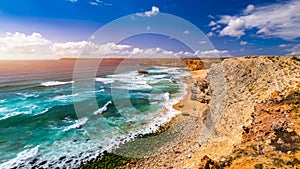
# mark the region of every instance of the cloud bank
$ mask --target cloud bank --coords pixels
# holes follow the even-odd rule
[[[210,22],[209,26],[213,27],[212,30],[218,32],[220,36],[228,36],[240,38],[240,37],[245,35],[247,30],[251,30],[256,32],[254,33],[265,38],[271,38],[269,37],[280,38],[286,40],[292,40],[300,37],[300,11],[299,13],[300,5],[300,0],[292,0],[270,5],[254,7],[251,3],[241,14],[234,16],[222,15],[219,20]],[[220,25],[220,29],[214,29],[216,25]]]
[[[182,51],[178,52],[170,51],[159,48],[155,48],[143,49],[128,45],[109,43],[99,45],[92,42],[85,41],[73,42],[66,42],[60,43],[52,42],[44,37],[38,33],[33,33],[28,35],[21,33],[18,32],[14,33],[7,33],[3,35],[0,35],[0,59],[9,59],[13,58],[24,59],[28,58],[33,59],[41,59],[45,58],[50,59],[57,59],[63,57],[129,57],[136,58],[134,57],[145,58],[164,58],[197,57],[212,57],[216,58],[221,57],[230,57],[229,52],[225,50],[223,51],[215,50],[190,52]],[[205,42],[198,42],[201,44],[205,44]]]
[[[48,47],[51,43],[51,41],[44,38],[41,34],[37,33],[33,33],[30,35],[26,35],[18,32],[14,33],[10,33],[8,32],[4,34],[6,35],[0,36],[0,56],[5,56],[5,54],[9,54],[7,55],[14,54],[27,55],[37,53],[37,54],[41,53],[45,51],[47,52]]]

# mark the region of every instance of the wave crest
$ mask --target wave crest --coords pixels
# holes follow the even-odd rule
[[[110,102],[109,100],[104,106],[93,113],[95,115],[99,115],[106,111],[108,109],[108,105],[112,104],[111,100]]]
[[[63,85],[70,84],[74,83],[74,81],[63,82],[61,81],[48,81],[50,82],[46,82],[39,84],[42,86],[48,87],[53,86]]]

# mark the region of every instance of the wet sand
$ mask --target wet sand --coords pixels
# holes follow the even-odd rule
[[[181,113],[187,112],[190,114],[194,114],[196,115],[198,113],[199,109],[203,107],[204,106],[197,101],[191,100],[191,91],[192,85],[194,85],[195,80],[200,78],[202,79],[206,77],[207,71],[205,70],[198,70],[196,71],[191,71],[191,77],[187,77],[186,81],[187,85],[187,94],[185,98],[179,103],[173,106],[173,108],[177,110],[183,112]]]

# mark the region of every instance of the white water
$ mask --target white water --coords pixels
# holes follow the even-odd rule
[[[110,102],[109,100],[103,107],[98,109],[98,110],[93,113],[95,115],[99,115],[106,111],[108,109],[108,105],[112,104],[111,100]]]
[[[53,86],[64,85],[68,84],[72,84],[74,81],[63,82],[61,81],[47,81],[49,82],[44,82],[39,85],[47,87]]]

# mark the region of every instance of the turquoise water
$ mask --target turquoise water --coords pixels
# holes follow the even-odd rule
[[[178,68],[158,67],[149,67],[145,68],[150,74],[140,75],[134,70],[129,69],[121,73],[112,73],[115,68],[114,64],[102,67],[93,80],[95,84],[95,89],[93,93],[82,90],[74,94],[74,82],[72,78],[74,63],[67,61],[50,61],[46,64],[38,62],[29,61],[13,65],[2,63],[0,79],[0,168],[8,168],[12,167],[29,168],[36,166],[52,168],[58,167],[73,168],[97,156],[105,150],[110,150],[119,144],[139,134],[144,134],[156,130],[158,126],[166,122],[178,112],[172,109],[172,105],[179,101],[183,96],[185,91],[184,86],[181,82],[182,77],[187,75],[184,70]],[[97,103],[97,110],[91,110],[87,108],[85,114],[77,114],[74,108],[74,100],[77,104],[91,107]],[[95,96],[96,102],[91,99]]]

